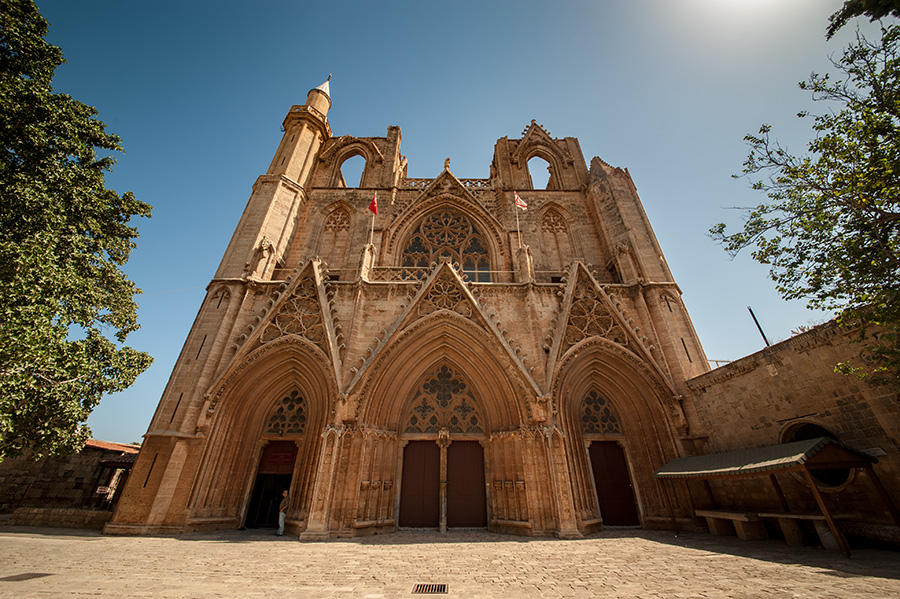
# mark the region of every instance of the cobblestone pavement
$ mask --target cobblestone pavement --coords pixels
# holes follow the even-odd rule
[[[167,537],[111,537],[84,531],[8,527],[0,529],[0,597],[19,599],[57,597],[249,598],[350,597],[369,599],[423,596],[411,594],[415,583],[448,583],[448,597],[479,597],[728,598],[900,598],[900,553],[877,550],[857,550],[849,561],[837,553],[814,548],[790,548],[777,541],[742,542],[736,538],[636,530],[607,531],[583,540],[528,539],[477,531],[455,531],[448,533],[403,531],[391,535],[310,543],[253,532],[235,531]]]

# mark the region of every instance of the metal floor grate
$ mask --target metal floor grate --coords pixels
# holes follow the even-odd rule
[[[412,593],[415,594],[447,594],[447,584],[425,583],[419,583],[414,586]]]

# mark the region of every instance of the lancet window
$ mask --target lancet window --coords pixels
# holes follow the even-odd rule
[[[474,395],[468,388],[467,384],[448,366],[442,366],[428,377],[416,392],[404,431],[408,433],[437,433],[441,428],[446,428],[452,433],[482,433],[483,431]]]
[[[307,418],[305,401],[298,390],[293,390],[281,400],[269,417],[265,429],[265,433],[282,435],[289,434],[300,434],[304,433]]]
[[[621,429],[616,411],[596,390],[591,390],[585,397],[582,406],[581,415],[583,432],[590,434],[621,434]]]
[[[409,239],[402,254],[402,266],[411,267],[428,267],[446,258],[459,263],[470,280],[478,282],[490,282],[490,262],[485,238],[476,228],[469,218],[459,212],[451,210],[440,210],[431,213],[422,220]]]

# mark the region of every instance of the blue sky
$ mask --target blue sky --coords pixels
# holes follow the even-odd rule
[[[745,307],[751,304],[771,341],[787,338],[793,328],[828,318],[779,298],[764,268],[743,255],[732,261],[705,233],[715,222],[739,223],[739,214],[728,207],[754,205],[764,198],[743,179],[733,179],[747,153],[742,138],[767,121],[788,148],[803,150],[810,127],[794,115],[812,104],[796,84],[811,72],[828,70],[827,56],[839,54],[856,30],[875,31],[875,26],[858,19],[827,44],[823,38],[828,16],[840,5],[840,0],[683,0],[436,2],[290,2],[170,1],[138,2],[39,0],[38,7],[50,23],[49,40],[62,48],[68,62],[56,72],[55,87],[96,108],[109,130],[121,136],[125,149],[107,184],[121,192],[130,190],[154,206],[152,219],[137,221],[141,236],[126,271],[145,293],[139,297],[141,329],[129,337],[129,344],[152,354],[156,361],[131,389],[105,399],[88,421],[96,438],[126,442],[139,440],[148,425],[197,310],[258,175],[264,173],[280,140],[282,119],[291,105],[304,103],[307,91],[333,73],[330,121],[335,135],[382,136],[389,125],[400,125],[411,177],[435,177],[447,156],[457,177],[487,177],[496,138],[517,137],[533,117],[556,137],[577,136],[587,160],[596,155],[611,164],[629,169],[709,358],[736,359],[764,346]]]

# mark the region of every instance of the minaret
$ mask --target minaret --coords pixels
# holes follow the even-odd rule
[[[306,187],[319,150],[331,134],[327,113],[331,106],[329,79],[309,91],[305,105],[293,105],[283,121],[284,134],[266,174],[260,176],[254,184],[252,193],[218,269],[215,278],[248,278],[265,279],[269,277],[276,264],[285,251],[293,232],[291,228],[301,204],[306,198]]]
[[[256,180],[249,199],[185,343],[147,432],[134,472],[139,473],[127,486],[118,511],[106,530],[113,533],[153,533],[166,530],[170,525],[180,530],[187,518],[187,497],[176,492],[181,478],[193,479],[206,434],[203,418],[204,392],[214,378],[229,362],[228,342],[231,332],[246,310],[246,297],[251,296],[255,281],[270,279],[293,234],[298,212],[307,198],[306,185],[320,147],[332,135],[326,116],[330,107],[329,80],[308,92],[306,105],[292,107],[283,121],[284,135],[269,169]]]
[[[283,175],[304,186],[311,170],[313,157],[321,145],[330,135],[330,128],[327,121],[327,113],[331,106],[330,91],[331,74],[325,82],[309,91],[306,104],[301,106],[292,106],[283,123],[284,136],[267,171],[268,174]]]

